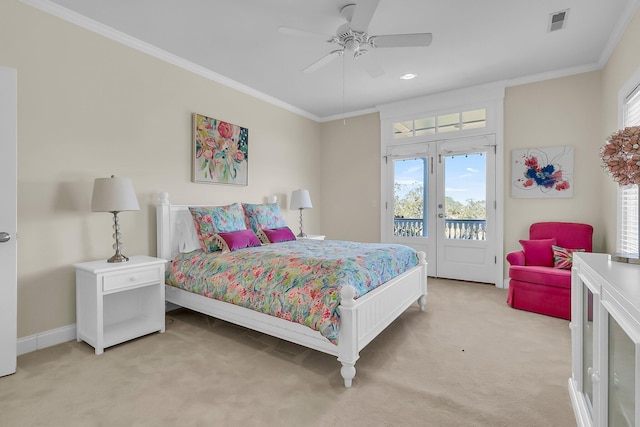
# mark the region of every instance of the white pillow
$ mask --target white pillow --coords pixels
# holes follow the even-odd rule
[[[178,243],[178,248],[181,253],[188,253],[201,248],[201,247],[193,221],[191,213],[189,211],[179,212],[176,222],[177,225],[176,230],[176,239]]]

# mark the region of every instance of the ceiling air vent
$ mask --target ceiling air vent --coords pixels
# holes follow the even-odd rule
[[[565,27],[568,17],[569,9],[564,10],[550,14],[549,27],[548,31],[551,32],[562,29]]]

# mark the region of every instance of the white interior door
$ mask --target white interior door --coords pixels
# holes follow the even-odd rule
[[[17,330],[17,258],[16,249],[17,213],[16,209],[17,197],[16,183],[17,139],[17,72],[13,69],[0,67],[0,225],[0,376],[12,374],[16,372]]]
[[[495,135],[484,136],[392,146],[387,153],[387,207],[384,221],[386,225],[383,241],[404,244],[426,252],[429,276],[489,283],[496,283],[497,272],[496,257],[496,234]]]

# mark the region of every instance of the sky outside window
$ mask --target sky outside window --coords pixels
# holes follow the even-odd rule
[[[445,181],[446,185],[445,196],[464,204],[469,199],[480,201],[486,199],[486,155],[478,153],[473,154],[450,156],[446,157]],[[402,184],[402,189],[396,193],[401,198],[413,189],[423,184],[424,174],[424,165],[429,163],[419,159],[408,159],[395,161],[395,184]]]

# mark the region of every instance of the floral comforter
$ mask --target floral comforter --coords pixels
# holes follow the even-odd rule
[[[199,250],[186,254],[180,254],[168,264],[166,283],[185,290],[252,309],[264,313],[302,324],[318,331],[331,342],[336,343],[338,338],[340,291],[342,285],[351,285],[356,291],[356,298],[417,265],[418,261],[416,251],[404,245],[360,243],[340,241],[299,240],[237,250],[227,253],[215,252],[207,254]]]

